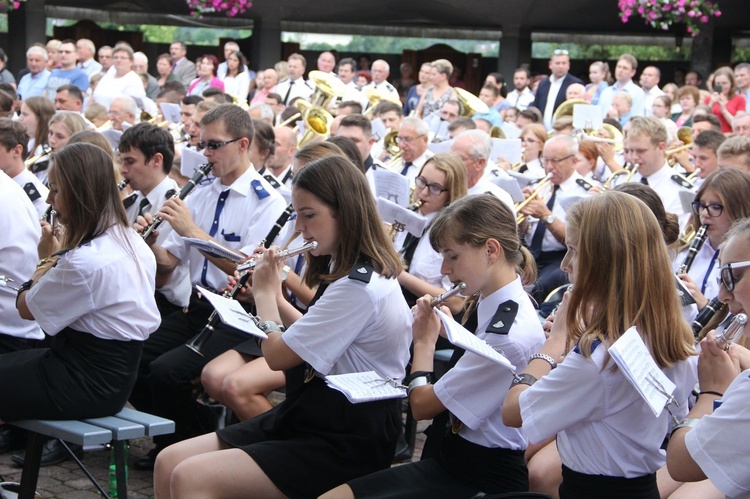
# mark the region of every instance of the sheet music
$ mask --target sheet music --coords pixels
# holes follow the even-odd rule
[[[381,400],[406,397],[407,393],[405,388],[394,386],[395,382],[391,380],[386,380],[373,371],[343,374],[339,375],[330,375],[325,378],[328,386],[343,393],[352,404]]]
[[[211,304],[215,309],[223,323],[246,333],[263,338],[267,338],[267,335],[257,327],[253,319],[242,307],[238,301],[214,293],[200,286],[195,287]]]
[[[427,225],[427,219],[417,212],[412,211],[402,207],[395,203],[383,198],[378,198],[377,203],[377,207],[383,221],[390,224],[396,222],[404,225],[404,230],[418,237],[422,235]]]
[[[163,102],[159,104],[163,115],[164,119],[174,124],[181,124],[180,106],[177,104]]]
[[[215,257],[229,260],[236,263],[242,262],[248,258],[244,255],[233,251],[220,245],[212,240],[205,240],[194,238],[182,237],[187,247],[191,247]]]
[[[464,328],[451,317],[439,310],[435,309],[445,327],[448,339],[450,343],[499,364],[507,367],[515,372],[516,367],[502,354],[494,349],[485,341],[479,338]]]
[[[373,171],[374,175],[377,197],[386,199],[404,207],[408,206],[410,201],[409,197],[410,191],[410,181],[398,172],[391,171],[383,168],[378,168]]]
[[[600,130],[603,126],[603,120],[601,114],[601,107],[583,104],[574,104],[573,109],[573,126],[575,129],[592,130]]]
[[[180,169],[182,174],[183,175],[189,178],[193,176],[195,172],[199,169],[199,166],[208,162],[208,160],[202,152],[198,152],[192,149],[186,148],[182,148]]]
[[[521,131],[514,123],[507,122],[503,122],[501,126],[504,134],[507,139],[515,139],[520,137]]]
[[[525,198],[520,187],[518,182],[515,178],[511,177],[510,178],[503,176],[497,177],[493,176],[489,177],[491,182],[507,192],[516,203],[523,201]]]
[[[522,147],[521,140],[517,138],[506,139],[496,138],[491,138],[492,148],[491,157],[493,161],[497,162],[499,158],[504,158],[508,163],[513,164],[519,163],[521,160],[521,153]]]
[[[445,140],[447,141],[435,142],[430,142],[427,149],[436,154],[444,152],[450,152],[452,144],[453,144],[453,140]]]
[[[608,350],[611,356],[628,380],[647,403],[656,417],[660,415],[669,401],[668,397],[658,389],[658,385],[667,393],[672,394],[677,386],[662,372],[654,360],[634,325],[624,333]]]

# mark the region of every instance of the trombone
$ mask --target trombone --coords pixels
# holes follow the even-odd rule
[[[519,212],[523,208],[533,200],[537,199],[540,194],[546,189],[548,188],[551,183],[552,173],[547,173],[547,175],[539,181],[534,189],[527,198],[520,202],[516,203],[514,210],[517,214],[517,224],[521,224],[526,219],[527,215]],[[551,196],[551,193],[547,194]]]

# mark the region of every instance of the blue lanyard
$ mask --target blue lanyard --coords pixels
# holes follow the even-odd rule
[[[719,253],[719,250],[716,250],[712,258],[709,266],[704,276],[704,277],[701,289],[701,293],[705,295],[708,280]]]

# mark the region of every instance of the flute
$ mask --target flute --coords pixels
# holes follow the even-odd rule
[[[280,262],[288,258],[294,257],[306,252],[317,248],[318,243],[314,241],[311,241],[297,248],[289,249],[280,251],[277,253],[275,258],[276,262]],[[237,266],[237,272],[248,272],[254,269],[260,261],[262,257],[262,254],[252,257]]]
[[[430,303],[430,307],[438,307],[443,305],[447,300],[463,291],[467,287],[466,283],[462,282],[458,282],[449,290],[432,299]]]
[[[203,357],[203,346],[213,333],[219,318],[215,309],[210,316],[208,321],[202,330],[184,345],[190,349]],[[277,262],[303,253],[317,247],[317,242],[312,241],[298,248],[278,252],[276,258]],[[222,295],[226,298],[234,298],[246,283],[250,275],[250,270],[245,270],[240,276],[236,284],[231,289],[227,289]],[[247,260],[244,265],[254,262],[252,266],[247,269],[253,269],[259,260],[259,258]]]
[[[212,163],[206,163],[199,166],[199,168],[188,182],[176,193],[170,199],[179,198],[177,199],[184,200],[189,195],[192,190],[203,178],[209,174],[213,165]],[[142,231],[141,235],[144,240],[147,240],[150,235],[165,221],[157,215],[150,224]]]
[[[732,320],[725,330],[721,334],[716,337],[716,344],[725,350],[728,350],[731,344],[735,342],[742,336],[747,320],[747,315],[743,313],[738,313]]]

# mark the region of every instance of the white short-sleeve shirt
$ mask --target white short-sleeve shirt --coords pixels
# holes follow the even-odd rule
[[[161,319],[154,299],[156,264],[153,253],[139,235],[132,229],[112,226],[102,235],[79,247],[62,254],[57,264],[32,286],[26,296],[26,302],[30,311],[47,334],[54,335],[67,327],[104,339],[127,341],[144,341],[159,325]]]
[[[590,358],[585,358],[575,348],[557,368],[522,393],[519,400],[524,431],[531,443],[539,443],[557,434],[557,445],[563,464],[575,471],[586,474],[634,478],[655,472],[666,463],[665,453],[659,448],[667,434],[670,418],[665,410],[656,418],[652,411],[619,369],[613,370],[614,361],[610,360],[606,368],[602,369],[608,344],[598,343]],[[694,385],[694,366],[688,361],[683,361],[664,372],[678,386],[674,394],[684,411],[687,406],[687,399]]]
[[[46,201],[50,190],[45,186],[40,179],[25,167],[21,172],[12,179],[23,188],[29,198],[32,202],[37,211],[38,218],[42,218],[49,206]]]
[[[512,379],[512,372],[505,367],[467,351],[454,367],[435,383],[435,394],[448,411],[464,424],[459,434],[464,439],[485,447],[524,450],[527,445],[527,440],[520,429],[507,427],[503,424],[500,410]],[[477,312],[477,329],[476,336],[486,341],[495,349],[502,352],[520,372],[526,367],[530,355],[540,349],[545,339],[538,317],[529,297],[524,290],[520,278],[516,279],[479,302]],[[499,306],[508,301],[518,303],[518,311],[508,334],[487,333]]]
[[[403,378],[409,357],[412,315],[405,301],[397,280],[384,278],[373,271],[369,283],[347,277],[332,282],[316,303],[281,336],[284,342],[298,355],[318,372],[323,375],[373,371],[384,377]]]
[[[22,188],[5,173],[0,170],[0,234],[4,234],[0,239],[0,275],[14,280],[12,284],[18,287],[32,277],[39,259],[37,248],[41,233],[37,212],[29,198]],[[21,318],[15,306],[17,292],[9,287],[0,286],[0,333],[19,338],[40,340],[45,337],[37,323]]]
[[[722,397],[722,404],[711,414],[703,417],[698,424],[685,435],[685,445],[692,458],[715,486],[729,497],[747,497],[750,493],[750,458],[745,444],[750,424],[750,370],[746,370],[735,379]]]
[[[661,169],[647,177],[648,184],[657,194],[663,202],[665,210],[669,213],[673,213],[679,217],[680,226],[684,227],[692,213],[684,211],[679,192],[689,190],[682,186],[672,178],[677,172],[665,163]],[[640,182],[642,175],[637,171],[631,178],[631,182]]]

